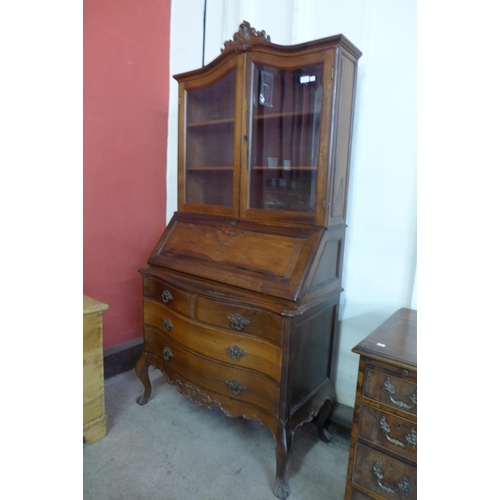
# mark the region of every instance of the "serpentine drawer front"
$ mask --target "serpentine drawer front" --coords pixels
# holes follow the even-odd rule
[[[197,299],[196,316],[199,321],[215,326],[220,327],[244,334],[253,335],[273,342],[277,344],[282,344],[281,331],[281,324],[282,320],[279,315],[260,310],[239,305],[229,304],[200,297]]]
[[[352,431],[345,498],[349,500],[383,499],[402,499],[409,500],[417,498],[417,365],[416,358],[417,336],[417,312],[409,309],[400,309],[363,341],[352,350],[360,356],[355,411]]]
[[[161,331],[166,332],[170,338],[186,348],[203,356],[239,367],[249,368],[262,373],[279,382],[281,374],[281,350],[276,345],[251,336],[226,331],[206,326],[182,316],[173,311],[167,306],[152,301],[144,300],[144,321],[146,325],[150,325]],[[185,331],[189,331],[189,335],[186,335]]]
[[[203,391],[210,392],[237,399],[258,407],[276,417],[278,405],[279,386],[275,381],[255,371],[241,368],[217,362],[190,350],[175,341],[168,335],[162,333],[154,328],[146,327],[146,348],[163,362],[163,367],[166,372],[170,369],[177,373]]]
[[[152,277],[145,276],[143,281],[144,295],[145,298],[151,299],[169,306],[169,308],[188,317],[192,317],[192,307],[194,296],[188,292],[184,291],[169,283],[159,279]]]

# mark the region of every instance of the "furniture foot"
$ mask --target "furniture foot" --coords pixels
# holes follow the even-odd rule
[[[141,406],[147,403],[150,397],[151,393],[151,384],[149,376],[148,371],[150,364],[146,359],[145,351],[143,351],[135,367],[136,374],[144,387],[144,393],[135,400]]]
[[[106,436],[107,432],[107,417],[108,416],[104,415],[96,419],[83,426],[83,436],[87,444],[91,444],[101,439]]]
[[[275,483],[274,490],[275,496],[281,500],[285,499],[289,496],[290,492],[286,471],[291,452],[293,436],[288,422],[284,423],[280,422],[277,432],[275,436],[276,458],[277,462]]]
[[[333,436],[327,431],[325,427],[332,414],[334,409],[334,405],[332,401],[328,399],[324,403],[319,412],[317,420],[317,428],[319,436],[322,441],[327,443],[331,442]]]

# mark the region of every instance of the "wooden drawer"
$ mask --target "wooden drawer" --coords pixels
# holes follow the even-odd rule
[[[257,309],[248,307],[238,306],[228,303],[211,300],[203,297],[198,297],[196,308],[196,318],[202,322],[234,331],[248,334],[263,338],[279,344],[282,344],[282,321],[281,316]]]
[[[413,415],[417,415],[417,385],[412,382],[398,378],[388,374],[370,369],[366,369],[364,375],[363,397],[369,398],[406,413]]]
[[[278,416],[279,387],[275,381],[254,371],[217,362],[186,349],[168,336],[153,328],[145,326],[145,350],[151,352],[163,361],[165,365],[174,370],[200,389],[206,389],[256,406],[276,417]]]
[[[165,281],[155,278],[147,276],[143,276],[143,294],[145,298],[152,299],[164,304],[168,304],[169,308],[187,316],[192,318],[192,313],[193,295],[178,288]]]
[[[391,499],[412,500],[417,498],[417,469],[358,443],[355,452],[355,465],[352,480],[354,483],[380,496],[385,499]]]
[[[358,432],[359,436],[400,455],[415,461],[417,460],[417,424],[407,420],[390,414],[367,405],[362,405],[360,413],[360,422]]]
[[[204,356],[226,363],[255,370],[275,379],[280,382],[281,374],[281,349],[276,345],[266,341],[246,335],[221,330],[205,326],[175,313],[169,307],[156,302],[144,300],[144,318],[145,324],[150,325],[166,333],[174,340],[188,349]]]

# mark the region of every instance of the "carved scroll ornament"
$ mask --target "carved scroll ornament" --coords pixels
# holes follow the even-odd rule
[[[249,22],[243,21],[239,27],[239,31],[233,35],[233,40],[229,40],[224,43],[224,48],[220,50],[222,52],[226,49],[231,48],[237,53],[245,52],[252,48],[252,40],[256,38],[260,38],[266,41],[270,42],[270,36],[265,34],[267,33],[264,30],[258,31],[250,26]]]

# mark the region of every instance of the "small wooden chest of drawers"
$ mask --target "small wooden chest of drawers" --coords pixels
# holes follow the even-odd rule
[[[107,432],[107,417],[105,412],[104,391],[103,360],[102,333],[102,314],[109,306],[83,294],[83,435],[87,443],[92,443],[104,437]]]
[[[360,356],[355,412],[352,432],[345,498],[350,500],[379,499],[406,499],[411,500],[417,498],[417,311],[402,308],[395,313],[369,336],[352,350]]]

